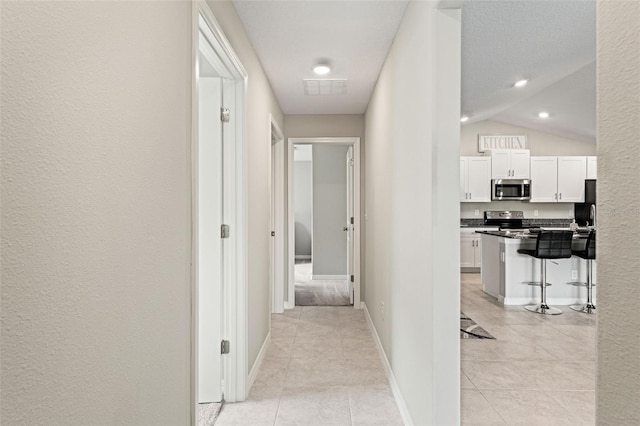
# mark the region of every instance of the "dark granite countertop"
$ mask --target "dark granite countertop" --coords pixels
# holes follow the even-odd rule
[[[477,233],[495,236],[504,238],[517,239],[537,239],[537,233],[529,233],[521,231],[511,231],[505,230],[503,231],[474,231]],[[574,232],[574,239],[586,239],[588,236],[588,232],[582,231],[578,232]]]
[[[523,219],[523,226],[528,227],[567,227],[568,229],[570,223],[572,222],[571,219]],[[479,218],[478,219],[472,218],[474,219],[460,219],[460,227],[481,228],[490,227],[494,228],[497,226],[488,226],[484,225],[484,220]]]

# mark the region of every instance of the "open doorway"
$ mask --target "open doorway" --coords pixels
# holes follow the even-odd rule
[[[192,421],[212,414],[221,402],[243,400],[246,392],[246,303],[246,246],[244,237],[246,230],[246,195],[244,191],[243,104],[246,73],[205,3],[197,2],[193,9],[193,59],[192,198],[192,364],[191,373]]]
[[[359,207],[359,181],[358,176],[359,138],[289,138],[289,204],[290,209],[289,300],[288,307],[301,306],[349,306],[360,307],[359,272]]]

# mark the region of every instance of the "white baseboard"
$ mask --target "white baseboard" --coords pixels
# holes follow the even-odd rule
[[[257,377],[260,368],[263,362],[270,343],[271,335],[270,330],[267,335],[259,352],[255,362],[249,373],[246,393],[247,397]]]
[[[347,280],[349,276],[345,275],[312,275],[312,280]]]
[[[365,314],[366,319],[372,333],[380,356],[382,360],[384,369],[388,379],[395,400],[400,412],[403,421],[406,426],[410,426],[414,424],[410,415],[402,394],[399,388],[389,362],[374,324],[373,323],[366,305],[364,301],[361,304]]]
[[[312,259],[312,256],[310,255],[295,255],[295,259],[310,260]]]
[[[295,309],[295,302],[285,301],[284,306],[285,310]]]

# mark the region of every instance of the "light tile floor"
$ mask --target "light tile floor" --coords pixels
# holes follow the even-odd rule
[[[234,425],[258,426],[263,425],[403,425],[402,420],[388,384],[378,352],[363,312],[349,307],[326,307],[306,306],[297,308],[280,315],[272,315],[272,340],[258,376],[247,401],[238,403],[225,403],[215,426]]]
[[[498,340],[461,339],[461,419],[463,425],[595,425],[595,332],[596,316],[576,313],[567,307],[561,307],[563,314],[558,316],[545,316],[528,312],[522,307],[504,307],[491,297],[483,294],[479,274],[461,274],[461,310]]]

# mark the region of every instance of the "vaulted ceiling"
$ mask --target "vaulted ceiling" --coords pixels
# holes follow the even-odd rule
[[[462,16],[462,114],[470,116],[468,123],[488,119],[543,131],[579,140],[595,141],[595,0],[464,0]],[[380,71],[406,9],[407,1],[258,1],[234,0],[234,4],[251,40],[285,114],[361,114],[365,111]],[[303,79],[346,79],[346,92],[340,95],[306,95]],[[328,62],[333,70],[328,76],[317,77],[311,67],[318,62]],[[530,81],[524,88],[514,88],[512,83],[525,78]],[[536,115],[543,110],[549,112],[550,118],[543,120]]]

